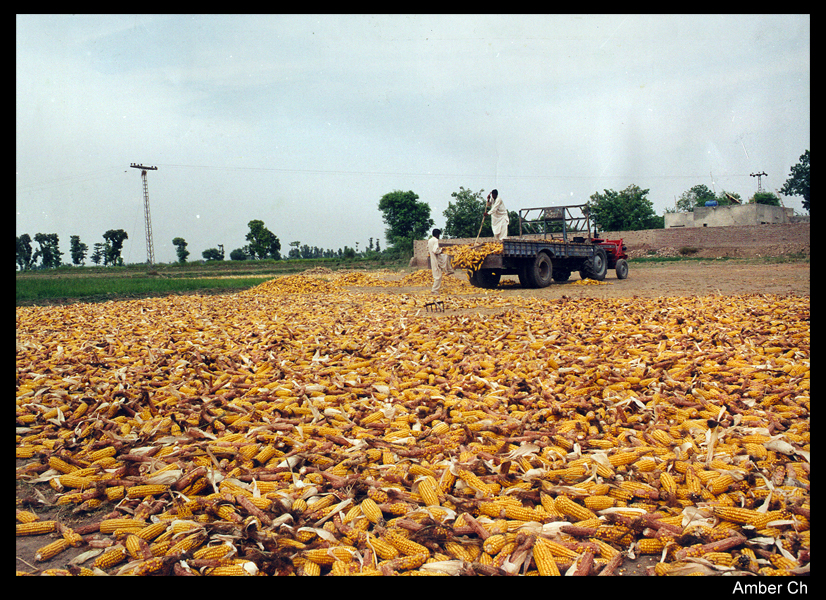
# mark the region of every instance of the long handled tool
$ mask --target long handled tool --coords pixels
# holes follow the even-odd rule
[[[476,239],[472,247],[477,247],[478,245],[478,240],[480,236],[484,223],[485,219],[486,214],[488,213],[484,212],[482,221],[480,225],[479,231],[477,235]]]

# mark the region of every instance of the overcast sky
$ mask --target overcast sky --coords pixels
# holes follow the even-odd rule
[[[810,19],[808,15],[217,15],[17,15],[16,32],[16,234],[58,233],[64,262],[70,262],[69,239],[76,234],[91,248],[108,229],[125,229],[129,236],[122,254],[126,263],[146,261],[142,183],[134,163],[159,167],[147,175],[156,263],[177,260],[172,239],[183,236],[194,261],[208,248],[223,244],[227,254],[245,244],[249,220],[260,219],[279,239],[285,256],[292,241],[323,248],[366,247],[371,236],[387,246],[378,200],[392,190],[413,191],[430,207],[435,226],[444,226],[444,211],[460,186],[485,193],[497,187],[509,210],[586,202],[592,194],[635,184],[646,190],[660,216],[685,191],[698,184],[751,197],[760,171],[766,191],[779,190],[810,143]],[[781,199],[802,214],[801,197]]]

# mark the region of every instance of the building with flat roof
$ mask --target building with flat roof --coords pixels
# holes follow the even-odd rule
[[[768,224],[785,224],[793,222],[794,209],[754,203],[754,204],[696,207],[692,212],[680,213],[665,213],[665,228],[680,227],[705,227],[742,226]]]

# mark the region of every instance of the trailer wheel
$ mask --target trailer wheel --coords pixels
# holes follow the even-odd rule
[[[488,289],[493,289],[497,288],[501,278],[501,272],[488,269],[479,269],[469,274],[469,282],[476,287]]]
[[[615,271],[616,273],[617,279],[626,279],[628,276],[628,262],[624,259],[618,259],[616,263]]]
[[[553,279],[553,268],[550,256],[544,252],[537,254],[531,267],[528,271],[528,275],[535,287],[542,288],[550,285]]]
[[[523,263],[519,265],[517,274],[521,287],[526,289],[535,287],[528,273],[530,266]]]

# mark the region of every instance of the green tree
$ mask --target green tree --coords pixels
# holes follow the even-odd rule
[[[646,198],[649,190],[640,188],[636,185],[632,184],[622,191],[604,190],[604,194],[595,193],[590,198],[588,205],[593,224],[601,231],[625,231],[651,229],[664,227],[664,218],[655,214],[652,202]]]
[[[61,262],[61,257],[63,253],[58,250],[59,239],[57,234],[48,234],[36,233],[33,239],[41,246],[33,252],[32,261],[36,262],[39,257],[41,260],[41,266],[44,268],[55,268],[60,266]]]
[[[230,256],[230,260],[237,261],[241,261],[246,260],[250,258],[247,252],[242,248],[238,248],[231,251]]]
[[[419,196],[411,191],[405,192],[397,190],[383,196],[379,202],[379,208],[383,215],[383,220],[387,226],[386,237],[394,251],[398,253],[412,254],[413,241],[417,239],[424,239],[429,233],[434,223],[430,216],[430,207],[425,203],[418,201]]]
[[[774,194],[770,192],[757,192],[751,199],[753,203],[774,206],[780,206],[780,201],[779,197]]]
[[[123,243],[128,237],[127,233],[122,229],[116,230],[109,230],[102,236],[108,243],[106,248],[104,264],[111,265],[122,265],[123,261],[121,255]]]
[[[225,257],[224,249],[222,245],[218,245],[218,248],[210,248],[206,250],[202,251],[202,257],[207,261],[223,261]]]
[[[301,257],[300,248],[300,241],[294,241],[289,243],[291,248],[288,253],[288,258],[292,258],[296,259]]]
[[[277,237],[270,230],[266,228],[264,222],[260,220],[253,220],[248,223],[250,230],[245,239],[249,242],[249,250],[248,254],[253,258],[263,259],[268,257],[278,260],[281,258],[280,254],[281,244]]]
[[[779,191],[786,196],[802,196],[803,200],[802,205],[805,210],[810,211],[810,166],[809,151],[808,149],[800,156],[798,164],[793,166],[791,169],[789,178],[784,184]]]
[[[88,247],[86,244],[80,242],[80,237],[76,235],[70,236],[70,253],[72,258],[73,264],[80,265],[84,263]]]
[[[28,234],[24,234],[16,238],[16,262],[21,271],[30,270],[33,264],[33,252],[31,244],[32,240]]]
[[[705,206],[706,201],[711,201],[718,200],[717,196],[705,184],[698,184],[683,193],[677,201],[677,208],[678,212],[692,212],[696,206]]]
[[[176,246],[176,251],[179,263],[187,263],[187,258],[191,253],[186,249],[188,245],[184,238],[177,237],[172,240],[173,245]]]
[[[445,220],[445,225],[443,231],[443,238],[475,238],[478,234],[485,238],[493,236],[490,219],[484,217],[485,207],[484,190],[474,192],[461,186],[459,191],[450,193],[455,200],[448,203],[448,207],[443,213]]]
[[[99,242],[94,244],[93,252],[90,258],[95,265],[99,265],[101,261],[105,256],[105,251],[108,244]]]

